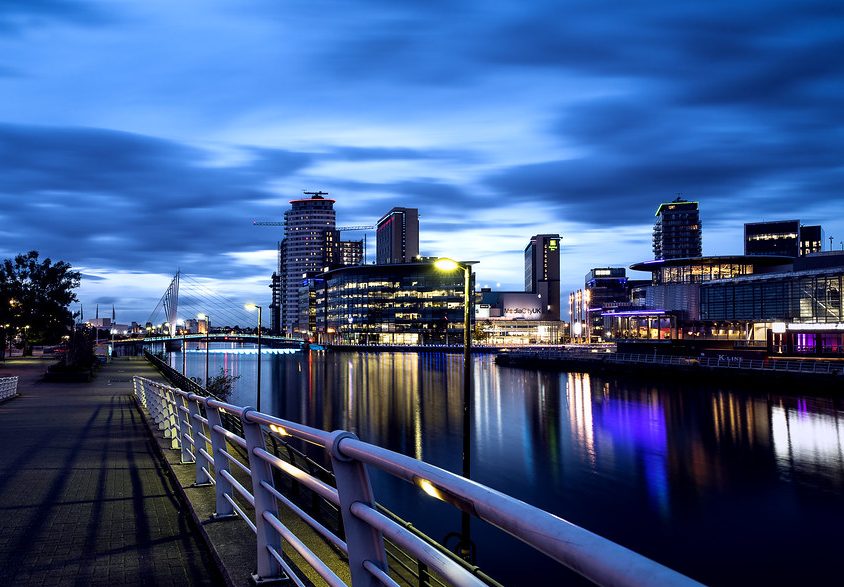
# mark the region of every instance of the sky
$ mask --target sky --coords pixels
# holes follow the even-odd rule
[[[35,249],[44,257],[67,261],[84,276],[78,294],[88,319],[97,305],[116,308],[118,322],[146,322],[177,269],[214,294],[239,302],[268,303],[281,228],[252,226],[253,219],[281,221],[290,201],[306,191],[323,190],[336,200],[338,225],[371,225],[394,205],[420,208],[420,253],[477,261],[478,284],[506,290],[523,289],[523,251],[532,234],[562,234],[562,292],[578,289],[591,267],[624,266],[652,258],[652,228],[657,205],[678,196],[700,202],[704,255],[742,253],[743,223],[784,218],[822,225],[838,250],[844,229],[844,2],[832,1],[622,1],[260,0],[101,0],[4,0],[0,5],[0,258]]]

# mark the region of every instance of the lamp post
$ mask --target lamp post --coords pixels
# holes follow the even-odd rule
[[[449,272],[459,269],[463,270],[464,277],[463,324],[464,357],[463,364],[463,435],[462,458],[462,476],[470,480],[470,459],[471,393],[472,381],[471,358],[471,322],[470,318],[472,269],[471,265],[477,263],[473,261],[458,262],[448,258],[441,258],[434,262],[434,267],[440,271]],[[461,510],[461,529],[459,549],[459,555],[466,560],[471,560],[472,554],[470,531],[470,517],[468,512]]]
[[[257,391],[256,410],[261,411],[261,353],[262,341],[261,337],[262,315],[262,306],[254,304],[246,304],[245,307],[248,310],[252,310],[257,309],[258,313],[258,346],[257,351],[258,355],[257,362]]]
[[[204,320],[206,325],[205,327],[206,331],[206,345],[205,368],[205,374],[204,385],[207,390],[208,385],[209,371],[209,356],[210,334],[210,317],[206,314],[200,312],[197,316],[197,320]]]

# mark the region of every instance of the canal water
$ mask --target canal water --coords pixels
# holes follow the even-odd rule
[[[841,550],[844,545],[844,402],[809,386],[766,384],[754,388],[734,386],[727,378],[719,385],[672,382],[657,372],[647,379],[496,367],[490,354],[473,359],[472,478],[559,516],[711,585],[841,585]],[[262,355],[262,411],[327,430],[348,429],[360,438],[456,472],[461,471],[462,414],[462,356],[457,354],[298,352]],[[479,566],[507,585],[557,585],[570,579],[558,566],[480,521],[472,521]],[[376,475],[373,481],[379,501],[432,536],[453,543],[452,533],[459,530],[459,513],[402,482]],[[255,406],[257,354],[211,346],[210,371],[215,375],[221,368],[238,377],[231,402]],[[187,350],[187,375],[204,378],[205,350],[201,347]],[[182,369],[182,354],[170,356],[172,366]]]

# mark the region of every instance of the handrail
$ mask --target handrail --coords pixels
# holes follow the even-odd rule
[[[554,515],[485,486],[419,460],[360,441],[351,433],[339,430],[331,433],[135,376],[133,382],[138,403],[148,410],[153,422],[181,453],[183,462],[194,463],[197,484],[214,484],[217,516],[240,515],[256,533],[257,575],[262,580],[296,573],[279,555],[285,541],[295,548],[328,583],[337,586],[337,576],[281,521],[277,511],[285,496],[275,482],[276,474],[292,477],[339,505],[345,536],[339,536],[300,510],[293,512],[319,533],[332,532],[334,545],[344,545],[353,587],[380,585],[391,580],[384,537],[391,538],[441,580],[450,585],[486,585],[480,578],[386,515],[379,514],[368,475],[369,466],[419,486],[427,494],[486,521],[597,584],[622,586],[663,585],[699,585],[695,581]],[[334,490],[310,473],[276,457],[267,450],[268,437],[285,442],[292,437],[320,447],[328,457],[337,483]],[[223,415],[240,419],[248,461],[237,479],[228,469],[231,453],[221,424]],[[190,453],[186,450],[191,443],[195,449]]]

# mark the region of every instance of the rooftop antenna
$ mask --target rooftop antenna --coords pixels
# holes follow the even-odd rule
[[[303,191],[304,195],[309,195],[315,197],[320,197],[320,198],[325,195],[328,195],[328,192],[320,191],[313,192],[311,191]]]

